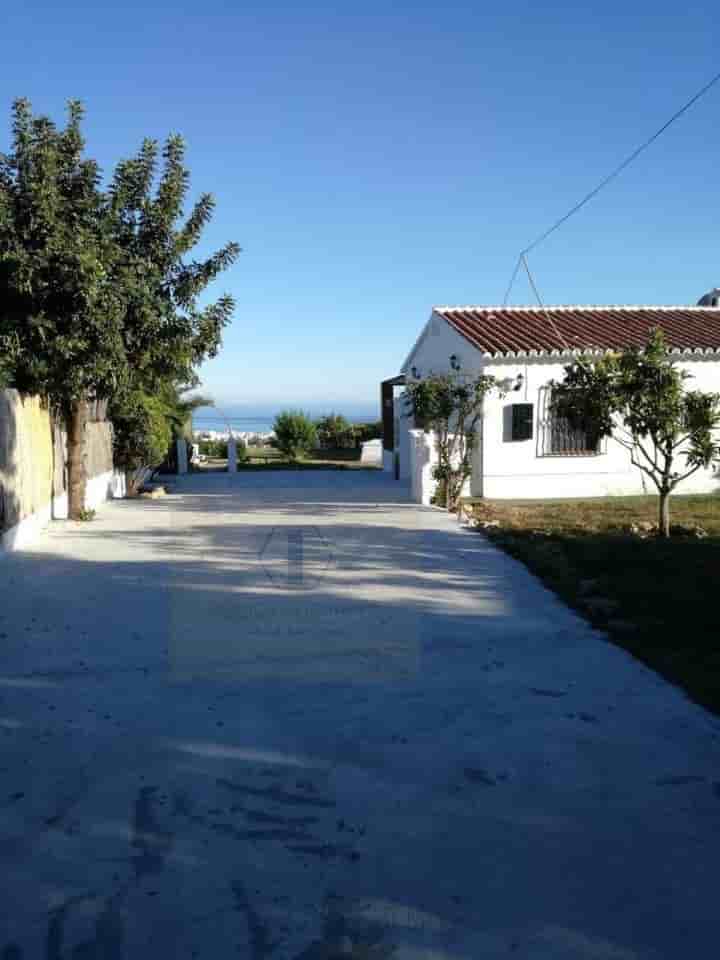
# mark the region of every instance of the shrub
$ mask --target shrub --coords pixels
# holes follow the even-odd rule
[[[278,448],[291,459],[296,460],[300,459],[317,445],[317,431],[315,425],[308,415],[300,411],[289,410],[281,413],[275,418],[274,429]]]
[[[201,440],[198,445],[200,453],[211,458],[226,459],[228,455],[228,443],[224,440]]]
[[[381,420],[376,422],[355,424],[353,428],[357,444],[374,439],[382,438],[383,434],[383,424]]]
[[[316,424],[319,441],[321,446],[327,448],[341,448],[354,445],[355,441],[354,427],[342,415],[331,413],[318,420]]]
[[[165,406],[161,400],[136,390],[124,396],[115,398],[108,411],[113,425],[113,446],[115,463],[126,471],[128,493],[135,493],[147,471],[160,465],[167,455],[173,439],[173,434]]]

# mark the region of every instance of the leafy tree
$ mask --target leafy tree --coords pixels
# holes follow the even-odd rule
[[[172,383],[160,383],[157,389],[158,394],[162,399],[167,411],[169,421],[176,437],[184,436],[187,440],[192,440],[192,416],[194,411],[201,407],[214,407],[214,402],[212,398],[201,394],[186,395],[189,389]]]
[[[565,380],[553,387],[553,411],[577,428],[588,428],[599,437],[611,437],[628,450],[632,463],[651,479],[659,495],[658,528],[661,535],[667,537],[670,533],[670,495],[680,483],[702,468],[707,468],[720,459],[720,449],[715,432],[720,426],[720,395],[684,389],[691,375],[678,369],[660,330],[655,329],[643,349],[630,349],[596,358],[582,357],[565,368]]]
[[[85,483],[84,444],[88,400],[110,396],[124,375],[123,298],[112,277],[119,255],[108,229],[105,200],[99,188],[100,173],[95,161],[83,158],[84,143],[80,130],[82,108],[76,100],[69,103],[67,127],[60,131],[47,117],[33,117],[27,100],[16,100],[13,109],[13,152],[0,155],[0,345],[10,367],[13,384],[22,392],[38,394],[48,399],[67,430],[70,515],[79,519],[84,508]]]
[[[185,262],[214,211],[212,196],[203,194],[183,223],[182,208],[189,185],[182,139],[173,135],[166,141],[160,170],[157,142],[146,139],[136,157],[118,164],[108,192],[101,191],[98,164],[83,157],[84,143],[80,129],[83,110],[77,100],[69,103],[67,127],[60,131],[47,117],[34,117],[26,99],[13,104],[13,151],[0,158],[0,347],[10,363],[13,383],[22,391],[47,397],[67,428],[70,517],[80,517],[85,502],[85,435],[88,401],[136,393],[154,396],[169,383],[196,385],[195,366],[218,351],[222,330],[232,315],[233,299],[223,296],[215,303],[200,308],[198,299],[209,283],[236,259],[240,249],[233,242],[205,260]]]
[[[318,437],[322,445],[328,447],[340,448],[353,443],[354,437],[353,427],[345,417],[331,412],[317,421],[316,425]]]
[[[135,158],[118,163],[107,197],[113,237],[122,254],[114,276],[124,295],[123,335],[126,360],[135,380],[153,388],[169,384],[197,385],[196,365],[217,354],[223,329],[230,319],[235,305],[231,296],[222,296],[214,303],[200,307],[199,299],[211,282],[237,259],[241,248],[231,242],[204,260],[184,260],[199,240],[215,209],[213,195],[204,192],[183,222],[183,207],[189,187],[189,173],[184,164],[185,147],[182,138],[174,134],[166,140],[160,164],[158,142],[146,138]]]
[[[125,470],[127,489],[130,494],[135,493],[148,471],[164,463],[175,440],[190,438],[192,411],[200,406],[210,406],[214,402],[209,398],[202,396],[183,397],[185,390],[167,381],[158,385],[154,396],[139,390],[127,390],[114,395],[108,409],[108,415],[113,425],[113,447],[115,464]]]
[[[276,417],[273,429],[275,433],[278,448],[292,460],[299,460],[317,445],[317,431],[315,425],[310,417],[301,411],[284,411]]]
[[[164,461],[173,438],[173,431],[168,409],[161,399],[138,392],[124,399],[123,405],[113,410],[113,450],[115,464],[125,470],[128,494],[136,493],[148,471],[158,466]]]
[[[455,511],[463,486],[472,473],[472,454],[476,444],[477,426],[482,416],[484,398],[498,384],[494,377],[485,375],[467,376],[458,371],[444,374],[432,374],[425,378],[410,381],[406,386],[405,395],[406,404],[419,428],[434,435],[439,460],[433,474],[439,485],[437,497],[449,511]]]

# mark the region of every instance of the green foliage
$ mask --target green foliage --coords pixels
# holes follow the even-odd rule
[[[161,381],[157,386],[157,393],[164,403],[173,432],[176,437],[184,437],[188,441],[192,441],[192,417],[194,410],[200,407],[215,406],[212,398],[202,395],[196,395],[186,396],[187,388],[170,381]]]
[[[141,395],[163,397],[179,384],[196,385],[196,365],[217,353],[223,328],[229,322],[234,305],[230,296],[200,307],[199,301],[209,284],[238,257],[239,247],[232,242],[203,260],[187,259],[215,210],[212,195],[202,194],[185,221],[182,213],[189,187],[189,173],[184,164],[185,147],[180,136],[168,137],[160,159],[157,141],[145,140],[136,156],[117,165],[108,191],[102,191],[98,164],[83,156],[82,107],[76,100],[69,103],[67,125],[60,131],[48,117],[33,116],[27,100],[17,100],[13,107],[13,145],[10,153],[0,155],[0,352],[9,367],[13,384],[22,391],[44,396],[64,418],[69,438],[70,514],[77,517],[84,499],[85,482],[83,449],[85,404],[88,400]]]
[[[173,438],[173,430],[168,408],[162,399],[137,391],[114,398],[109,409],[109,416],[113,424],[113,450],[115,464],[126,471],[130,488],[128,492],[133,493],[147,470],[158,466],[164,461]]]
[[[61,131],[47,117],[33,117],[27,100],[17,100],[13,107],[13,145],[11,153],[0,155],[0,301],[4,305],[0,319],[0,351],[11,365],[14,384],[22,391],[45,396],[67,417],[74,403],[94,397],[108,397],[115,389],[124,372],[123,323],[124,301],[114,277],[121,255],[112,239],[97,163],[83,157],[84,143],[80,130],[83,109],[77,101],[69,102],[67,126]]]
[[[358,424],[352,425],[357,443],[362,443],[373,439],[382,438],[383,434],[383,425],[381,420],[376,422]]]
[[[277,446],[285,455],[294,460],[300,459],[317,445],[317,431],[315,425],[310,417],[301,411],[288,410],[281,413],[276,417],[273,429],[276,435]]]
[[[439,481],[438,499],[450,510],[455,510],[464,485],[472,471],[472,454],[476,441],[476,429],[482,415],[484,397],[498,385],[494,377],[482,375],[468,376],[455,371],[447,374],[433,374],[423,379],[409,381],[406,387],[405,401],[419,428],[434,433],[438,452],[438,463],[434,470],[434,478]]]
[[[629,451],[631,462],[650,478],[659,493],[660,532],[667,536],[670,530],[669,497],[678,484],[701,468],[706,468],[720,459],[720,449],[715,432],[720,426],[720,395],[684,389],[690,374],[677,368],[660,330],[654,330],[643,350],[631,349],[598,358],[582,357],[565,368],[564,382],[553,385],[553,409],[557,415],[565,418],[574,426],[590,427],[600,436],[611,436]]]
[[[82,508],[79,512],[76,519],[85,522],[89,522],[95,519],[96,515],[96,511],[94,509],[90,509]]]
[[[355,435],[354,428],[344,416],[335,413],[331,413],[319,419],[316,423],[317,434],[320,445],[324,447],[341,448],[355,445]]]
[[[200,453],[211,458],[226,459],[228,455],[228,442],[224,440],[200,440],[198,445]]]
[[[225,296],[210,305],[199,306],[199,299],[211,282],[237,259],[241,248],[232,242],[203,260],[185,260],[198,242],[216,207],[212,194],[202,194],[185,221],[181,221],[189,187],[189,172],[184,164],[185,146],[181,137],[174,135],[167,138],[160,162],[158,142],[146,138],[136,156],[117,165],[106,201],[113,240],[123,253],[113,277],[123,296],[123,329],[126,360],[136,378],[153,387],[158,381],[195,385],[195,367],[206,358],[217,355],[223,328],[229,321],[235,305],[231,297]]]

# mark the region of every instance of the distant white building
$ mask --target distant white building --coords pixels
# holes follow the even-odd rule
[[[628,451],[610,437],[595,447],[584,433],[570,430],[550,413],[550,382],[563,380],[564,368],[577,354],[644,345],[652,328],[660,327],[677,358],[678,365],[692,376],[691,388],[720,393],[720,289],[703,297],[698,306],[669,306],[435,307],[399,373],[382,384],[384,467],[411,484],[415,500],[428,503],[434,490],[432,468],[435,454],[432,438],[417,430],[402,402],[402,389],[407,378],[449,372],[453,367],[471,375],[489,374],[504,382],[507,391],[502,398],[494,393],[486,397],[474,454],[472,476],[465,491],[466,495],[491,498],[555,498],[637,494],[645,492],[649,480],[631,464]],[[699,471],[677,488],[681,493],[720,491],[720,476],[712,469]]]

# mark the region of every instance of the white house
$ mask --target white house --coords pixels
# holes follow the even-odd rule
[[[468,374],[489,374],[504,382],[506,393],[501,397],[494,393],[486,397],[474,452],[472,476],[464,493],[477,497],[522,499],[623,495],[650,492],[646,476],[631,464],[628,451],[612,438],[606,438],[595,448],[580,431],[571,431],[550,415],[550,382],[563,380],[564,366],[580,353],[598,353],[630,346],[644,346],[653,327],[661,327],[679,365],[693,377],[688,387],[720,393],[720,290],[714,290],[694,306],[589,306],[497,307],[487,306],[435,307],[399,373],[382,384],[384,467],[401,480],[410,481],[415,500],[429,504],[433,490],[432,469],[435,453],[432,438],[415,429],[402,400],[402,388],[408,378],[447,372],[454,368]],[[720,475],[716,469],[698,471],[677,489],[683,493],[720,491]]]

